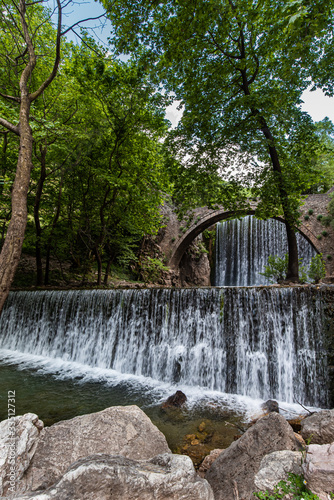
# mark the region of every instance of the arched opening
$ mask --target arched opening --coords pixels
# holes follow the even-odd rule
[[[265,270],[270,255],[276,255],[283,259],[288,250],[287,241],[284,222],[276,219],[262,220],[257,219],[253,216],[247,216],[241,219],[235,219],[218,223],[216,235],[215,268],[213,274],[212,285],[219,286],[241,286],[264,285],[271,284],[269,280],[262,274]],[[297,241],[301,266],[308,268],[311,260],[317,253],[313,246],[302,234],[297,232]]]
[[[228,219],[240,218],[240,213],[236,212],[227,211],[224,209],[212,211],[203,215],[203,216],[188,228],[188,229],[179,240],[177,240],[171,250],[170,258],[168,264],[171,268],[177,270],[183,255],[186,250],[196,237],[204,231],[219,222]],[[304,229],[303,223],[298,229],[305,239],[312,245],[316,252],[320,251],[317,246],[315,238],[311,238]],[[246,215],[254,215],[255,210],[250,210]],[[285,222],[280,217],[276,219]],[[244,213],[241,217],[245,217]]]

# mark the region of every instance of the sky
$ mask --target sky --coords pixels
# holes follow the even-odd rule
[[[307,89],[302,96],[303,103],[302,110],[308,112],[314,121],[320,121],[327,117],[334,123],[334,98],[330,98],[324,95],[322,91],[318,90],[311,92]],[[104,13],[104,9],[100,3],[91,0],[80,2],[71,1],[71,5],[67,7],[63,22],[68,26],[80,20],[92,17],[96,17]],[[81,25],[94,30],[95,36],[100,43],[107,44],[107,40],[111,26],[110,21],[106,20],[103,29],[97,26],[99,21],[89,21]],[[178,103],[174,103],[167,109],[166,116],[171,122],[172,126],[176,126],[182,112],[177,110]],[[80,40],[70,32],[67,37],[75,42],[80,43]],[[49,0],[50,7],[54,4],[54,0]]]

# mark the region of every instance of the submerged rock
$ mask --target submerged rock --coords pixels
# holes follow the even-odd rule
[[[54,485],[44,492],[27,495],[19,498],[23,500],[33,499],[40,500],[153,500],[214,500],[214,496],[211,488],[207,481],[198,477],[189,457],[176,455],[164,454],[147,461],[137,461],[119,456],[97,455],[84,458],[74,463]]]
[[[176,408],[182,407],[187,400],[186,396],[183,392],[178,390],[176,393],[171,396],[168,397],[166,401],[162,404],[162,408],[163,408],[178,407]]]
[[[210,468],[212,464],[220,455],[224,450],[222,449],[215,449],[210,451],[210,454],[205,457],[200,466],[198,470],[198,472],[199,476],[204,478],[206,473]]]
[[[279,413],[279,406],[277,401],[273,400],[267,400],[266,402],[262,404],[262,408],[264,412],[269,413],[274,412]]]
[[[76,417],[70,420],[59,422],[42,431],[35,453],[28,470],[18,485],[18,490],[23,492],[29,490],[46,489],[62,476],[68,467],[73,463],[82,458],[99,453],[103,454],[118,455],[139,460],[149,459],[158,454],[171,452],[164,436],[152,423],[143,411],[136,406],[121,407],[123,406],[108,408],[100,412]]]
[[[215,460],[205,476],[211,485],[215,496],[215,500],[235,500],[237,493],[240,499],[249,498],[256,489],[254,478],[259,469],[262,458],[270,452],[284,450],[298,451],[300,446],[296,439],[292,429],[283,416],[276,413],[272,413],[260,419],[255,425],[250,428],[236,441],[228,448],[221,453],[219,457]]]

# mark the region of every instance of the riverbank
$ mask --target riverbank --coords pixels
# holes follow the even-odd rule
[[[284,480],[288,489],[290,481],[287,475],[291,472],[305,478],[293,492],[301,495],[307,491],[306,487],[319,496],[320,500],[330,500],[334,485],[334,445],[329,444],[334,441],[334,411],[321,411],[302,420],[301,434],[295,434],[292,428],[280,414],[273,412],[262,417],[240,437],[224,450],[217,450],[215,457],[207,467],[204,479],[197,475],[189,457],[171,453],[164,436],[137,406],[108,408],[100,412],[81,416],[46,428],[36,414],[29,413],[21,417],[14,417],[0,423],[1,450],[2,464],[0,468],[0,494],[12,499],[52,500],[70,498],[74,500],[114,500],[150,500],[154,498],[158,500],[234,500],[238,498],[249,498],[257,491],[272,491],[279,480]],[[16,447],[6,446],[13,433],[16,439]],[[305,445],[304,439],[311,440],[318,444]],[[11,468],[14,461],[18,467]]]

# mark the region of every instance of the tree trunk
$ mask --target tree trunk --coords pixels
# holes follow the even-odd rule
[[[108,259],[106,268],[104,278],[104,285],[108,285],[108,279],[110,271],[111,265],[113,259],[114,258],[110,257]]]
[[[299,267],[298,250],[296,236],[294,228],[295,220],[292,212],[288,194],[285,187],[278,152],[275,145],[275,141],[268,124],[265,118],[257,108],[251,106],[252,115],[257,119],[259,130],[263,133],[268,145],[268,150],[270,157],[273,171],[277,177],[277,185],[282,206],[287,235],[289,257],[287,274],[286,278],[295,281],[299,282],[299,275],[298,271]],[[251,79],[248,79],[247,70],[247,64],[239,69],[242,79],[241,89],[246,96],[251,96],[250,85],[254,80],[257,74],[257,69]],[[245,38],[242,28],[240,31],[240,42],[239,46],[240,54],[239,60],[246,61],[246,53]],[[235,7],[231,0],[229,1],[234,10]]]
[[[64,170],[61,171],[61,176],[57,204],[57,208],[55,216],[53,220],[52,225],[51,231],[47,242],[46,249],[47,250],[46,255],[45,273],[44,284],[47,285],[49,284],[50,259],[51,253],[51,248],[53,237],[54,232],[60,215],[61,209],[62,188],[64,179]]]
[[[7,297],[19,263],[25,232],[27,220],[27,197],[32,166],[32,145],[33,141],[32,132],[29,123],[30,101],[29,96],[27,92],[21,92],[20,119],[20,123],[19,127],[20,133],[20,146],[16,174],[12,192],[12,214],[5,241],[0,254],[0,312],[3,307],[5,301]]]
[[[299,261],[297,241],[296,237],[296,233],[293,227],[287,222],[285,222],[287,236],[288,246],[288,254],[289,258],[288,263],[288,268],[287,272],[286,279],[297,282],[299,281]]]
[[[53,68],[49,75],[37,90],[29,95],[29,86],[31,82],[31,77],[36,65],[37,60],[32,39],[36,34],[35,28],[29,33],[30,28],[27,22],[26,15],[26,8],[33,4],[26,4],[25,0],[20,0],[15,6],[20,16],[20,25],[15,27],[23,41],[22,48],[22,54],[28,53],[28,61],[21,74],[19,85],[19,96],[5,96],[9,100],[20,104],[19,123],[18,127],[0,116],[0,124],[20,137],[20,145],[16,173],[12,193],[12,210],[11,219],[0,255],[0,312],[9,293],[10,287],[15,275],[21,254],[27,221],[27,198],[32,166],[32,149],[33,139],[32,132],[29,122],[31,103],[40,96],[45,89],[50,85],[57,73],[60,60],[60,44],[62,32],[62,9],[61,0],[57,0],[58,13],[57,34],[55,48],[55,58]]]
[[[46,148],[41,149],[41,156],[40,160],[41,164],[41,169],[40,178],[38,183],[34,206],[34,217],[36,233],[36,238],[35,255],[36,259],[37,279],[37,285],[39,286],[43,285],[43,267],[42,263],[41,240],[42,232],[39,215],[39,211],[43,188],[44,182],[46,178]]]
[[[280,163],[277,151],[274,145],[274,139],[267,124],[265,119],[260,115],[258,116],[261,126],[261,130],[268,142],[268,147],[273,169],[273,170],[278,176],[278,188],[282,205],[287,237],[288,247],[288,266],[286,278],[292,281],[299,282],[299,266],[298,249],[295,229],[294,228],[294,219],[292,214],[288,195],[284,185]]]
[[[98,269],[98,273],[97,284],[98,286],[102,284],[102,261],[100,253],[98,249],[98,248],[95,247],[93,251],[97,261]]]

